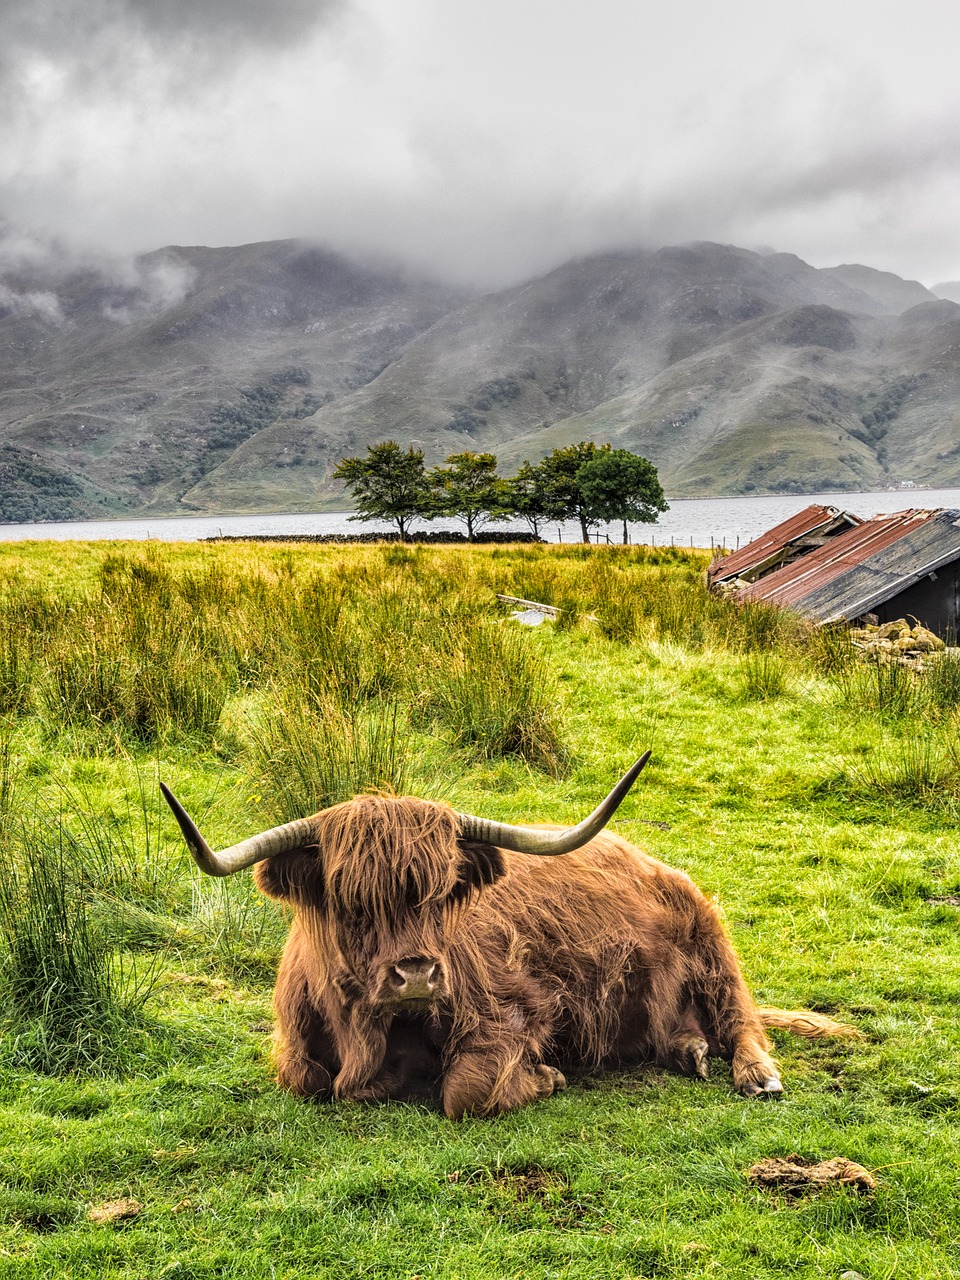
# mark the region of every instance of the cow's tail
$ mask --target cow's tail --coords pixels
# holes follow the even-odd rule
[[[758,1010],[762,1022],[765,1027],[785,1030],[806,1038],[837,1037],[862,1038],[862,1033],[855,1028],[835,1021],[823,1015],[807,1010],[792,1011],[763,1007]]]

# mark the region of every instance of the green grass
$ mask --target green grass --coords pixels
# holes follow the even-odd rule
[[[630,548],[133,547],[26,545],[0,554],[0,632],[21,642],[0,652],[0,825],[5,998],[0,1016],[0,1277],[264,1277],[702,1277],[861,1276],[929,1280],[960,1275],[960,913],[942,899],[960,894],[956,833],[955,674],[885,685],[876,671],[851,664],[839,643],[766,612],[741,613],[701,592],[702,555]],[[269,1078],[270,991],[287,924],[280,908],[259,898],[246,874],[218,883],[196,872],[155,792],[158,776],[170,783],[219,845],[372,784],[411,790],[499,820],[577,820],[647,745],[655,756],[613,825],[718,897],[753,991],[762,1003],[818,1008],[858,1024],[862,1041],[776,1039],[788,1093],[780,1104],[740,1100],[720,1062],[704,1084],[654,1071],[586,1077],[552,1099],[495,1120],[452,1122],[425,1106],[310,1105],[281,1094]],[[744,1172],[760,1158],[795,1153],[818,1160],[841,1154],[876,1171],[875,1195],[841,1189],[794,1199],[751,1188]],[[497,591],[567,607],[564,625],[517,629],[495,603]],[[96,1226],[87,1210],[127,1196],[143,1207],[132,1219]],[[67,695],[97,668],[120,673],[83,698]],[[183,691],[209,682],[217,705],[201,715]],[[35,980],[28,1007],[13,999],[16,975]],[[63,919],[29,916],[42,901],[60,903]],[[26,956],[27,943],[45,946],[43,964]]]

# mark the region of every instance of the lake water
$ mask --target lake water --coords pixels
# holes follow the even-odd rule
[[[732,550],[812,503],[837,506],[863,517],[914,507],[960,507],[960,489],[914,489],[863,493],[755,496],[731,498],[676,499],[655,525],[628,525],[631,542],[700,547],[724,546]],[[343,513],[252,515],[105,520],[61,523],[0,524],[0,541],[157,539],[167,541],[193,541],[225,535],[296,535],[390,531],[393,527],[386,523],[352,521]],[[576,521],[546,527],[541,533],[548,541],[578,542],[581,534]],[[419,529],[464,529],[457,521],[418,522]],[[621,541],[622,531],[619,524],[600,530],[600,540]],[[523,522],[502,522],[490,527],[523,530]]]

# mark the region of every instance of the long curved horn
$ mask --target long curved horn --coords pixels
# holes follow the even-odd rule
[[[166,785],[160,781],[161,791],[176,818],[187,845],[198,866],[207,874],[219,877],[231,875],[267,858],[316,842],[315,825],[311,818],[299,819],[256,835],[220,852],[212,851],[189,814]]]
[[[575,826],[559,831],[536,827],[520,826],[494,822],[466,814],[459,814],[461,839],[491,844],[511,851],[542,856],[554,856],[567,853],[583,846],[606,825],[650,758],[651,752],[647,751],[621,779],[601,804],[585,819]]]

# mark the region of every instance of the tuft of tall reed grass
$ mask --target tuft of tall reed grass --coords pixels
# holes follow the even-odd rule
[[[556,681],[543,655],[531,646],[532,637],[507,623],[483,622],[448,633],[444,650],[437,656],[420,702],[422,715],[446,728],[456,745],[467,748],[479,759],[515,755],[552,776],[562,776],[571,758],[563,733],[561,707]]]
[[[47,1074],[78,1070],[109,1073],[123,1069],[136,1053],[143,1027],[142,1013],[164,958],[180,928],[175,915],[183,913],[190,899],[178,866],[165,854],[161,825],[168,816],[158,797],[155,779],[138,770],[118,806],[61,787],[57,808],[35,790],[27,763],[17,755],[17,741],[9,726],[0,725],[0,1042],[10,1061]]]
[[[909,804],[955,813],[960,807],[960,757],[955,742],[922,726],[898,736],[886,736],[875,750],[852,771],[864,794],[903,804]]]
[[[13,809],[19,770],[19,762],[13,751],[13,734],[9,725],[0,720],[0,841],[2,841],[6,825]]]
[[[96,855],[61,824],[51,818],[8,816],[3,829],[0,874],[0,1022],[7,1056],[17,1064],[50,1074],[77,1069],[108,1071],[128,1057],[131,1030],[148,995],[152,979],[149,967],[140,970],[120,962],[108,904],[88,883],[89,860]]]
[[[218,632],[210,619],[191,615],[183,601],[177,603],[170,573],[134,563],[124,577],[116,560],[107,559],[100,596],[82,598],[73,602],[57,637],[49,639],[39,666],[36,695],[45,722],[56,731],[104,727],[139,743],[154,743],[168,736],[211,736],[229,691],[237,683],[230,643],[218,643]]]
[[[58,632],[64,610],[63,604],[40,589],[15,582],[0,593],[0,715],[20,715],[29,711],[37,664],[37,657]]]
[[[872,660],[856,662],[835,672],[834,676],[844,704],[854,713],[873,715],[882,720],[891,721],[921,718],[926,704],[925,687],[921,675],[900,663]]]
[[[789,692],[791,683],[791,670],[788,656],[780,650],[753,649],[747,651],[740,663],[740,696],[746,701],[767,701],[783,697]]]
[[[858,651],[851,645],[847,626],[833,624],[817,627],[811,627],[806,634],[803,650],[816,672],[841,681],[858,664]]]
[[[7,614],[0,617],[0,715],[16,714],[22,711],[27,703],[32,682],[32,663],[24,646],[23,636]]]
[[[267,811],[279,822],[294,820],[372,789],[404,793],[411,773],[406,747],[409,737],[409,726],[403,708],[396,702],[376,703],[349,709],[332,697],[325,697],[302,685],[285,687],[276,701],[255,720],[248,730],[249,768],[263,794]]]
[[[221,668],[204,655],[201,648],[184,635],[165,645],[163,637],[141,648],[128,644],[123,636],[102,632],[86,631],[60,644],[49,654],[35,691],[42,715],[54,732],[91,728],[117,731],[134,743],[153,744],[169,736],[210,737],[215,730],[230,686]]]
[[[204,955],[215,969],[237,980],[272,984],[290,923],[280,907],[267,901],[259,894],[248,876],[238,876],[220,880],[198,875],[192,881],[192,897],[189,917],[181,923],[175,939],[175,945]]]
[[[924,683],[928,702],[935,711],[947,714],[960,706],[960,651],[952,648],[943,652],[930,662],[924,674]]]

